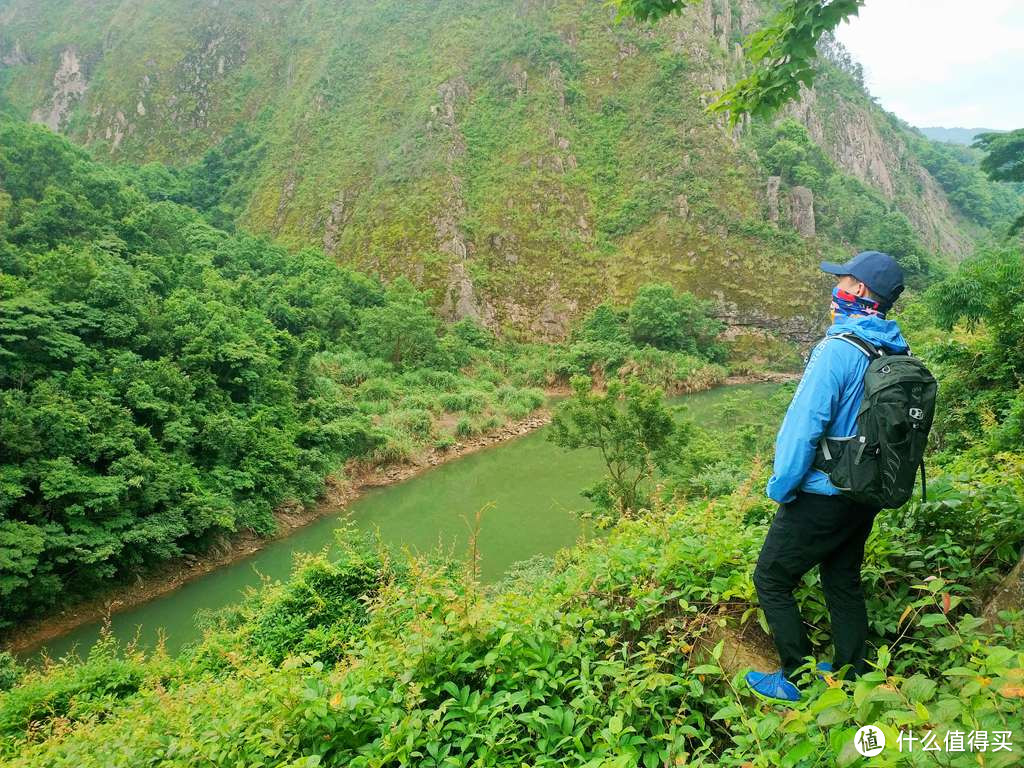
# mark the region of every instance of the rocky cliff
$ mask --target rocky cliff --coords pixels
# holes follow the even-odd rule
[[[338,258],[386,276],[402,274],[431,289],[442,312],[533,336],[561,337],[579,312],[608,295],[624,299],[643,281],[665,280],[720,302],[723,315],[738,324],[771,325],[798,336],[814,336],[822,318],[818,259],[840,257],[865,244],[825,222],[840,215],[828,187],[773,178],[750,138],[755,125],[731,131],[703,111],[707,95],[743,70],[739,40],[756,26],[763,9],[753,0],[713,0],[654,26],[617,23],[600,0],[308,0],[11,0],[0,14],[0,88],[16,109],[116,161],[189,163],[240,129],[259,147],[258,161],[229,183],[244,201],[238,221],[295,248],[321,246]],[[923,247],[950,261],[966,253],[979,229],[956,213],[902,136],[904,128],[880,111],[842,72],[834,69],[791,110],[841,174],[870,192],[872,205],[906,218]]]

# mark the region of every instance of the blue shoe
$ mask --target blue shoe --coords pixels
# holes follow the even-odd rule
[[[801,697],[799,689],[787,679],[783,670],[772,673],[767,673],[751,671],[746,674],[745,680],[755,696],[771,703],[792,703],[800,701]]]
[[[834,671],[832,663],[823,661],[818,663],[816,667],[818,673],[817,677],[822,680],[826,680],[826,675],[831,675]]]

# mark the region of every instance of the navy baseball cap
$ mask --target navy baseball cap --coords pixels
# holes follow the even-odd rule
[[[862,282],[885,303],[890,305],[895,302],[904,289],[904,272],[897,262],[891,255],[878,251],[862,251],[844,264],[829,262],[822,262],[819,267],[825,272],[836,275],[850,275]]]

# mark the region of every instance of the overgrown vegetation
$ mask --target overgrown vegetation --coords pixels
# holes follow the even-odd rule
[[[762,490],[769,469],[762,456],[787,397],[784,391],[769,408],[726,402],[707,426],[712,448],[742,463],[744,483],[719,490],[678,485],[673,495],[653,494],[640,518],[619,520],[608,536],[560,553],[552,565],[524,567],[492,589],[478,586],[471,566],[413,561],[402,567],[365,545],[353,545],[337,563],[314,558],[300,564],[292,581],[259,591],[212,623],[203,642],[176,660],[100,645],[84,663],[70,659],[40,671],[10,673],[18,684],[0,699],[0,721],[14,765],[93,766],[113,749],[128,765],[159,760],[168,765],[263,763],[301,765],[664,765],[859,765],[851,738],[859,724],[877,724],[894,744],[899,731],[1010,731],[1011,751],[986,751],[985,765],[1018,765],[1024,715],[1024,613],[1009,611],[982,619],[983,606],[998,580],[1017,562],[1024,539],[1024,455],[1002,439],[1015,429],[1021,378],[1016,352],[1023,321],[1005,279],[1019,269],[1019,248],[984,253],[933,294],[946,300],[968,285],[976,303],[960,302],[935,327],[927,297],[902,311],[900,320],[941,380],[945,398],[936,427],[939,450],[930,457],[930,500],[881,514],[867,546],[863,583],[869,602],[873,670],[854,683],[815,677],[809,666],[800,681],[808,703],[787,710],[757,703],[742,692],[743,664],[729,660],[736,645],[751,642],[763,622],[750,578],[772,509]],[[813,574],[797,590],[817,654],[828,649],[827,610]],[[691,431],[685,473],[714,468],[715,459]],[[918,765],[931,753],[886,751],[889,764]],[[976,766],[976,753],[943,753],[950,766]]]
[[[216,227],[265,233],[291,250],[320,246],[345,264],[391,280],[403,275],[431,292],[433,305],[451,308],[468,278],[475,306],[527,340],[560,336],[600,300],[626,302],[649,280],[762,314],[770,327],[817,310],[819,259],[847,257],[859,238],[892,235],[907,245],[906,219],[916,225],[912,259],[950,260],[983,232],[919,193],[918,146],[903,124],[877,131],[869,163],[904,153],[907,161],[886,168],[897,194],[866,195],[848,165],[815,187],[814,208],[826,214],[813,241],[799,235],[782,216],[778,227],[765,220],[765,174],[746,141],[736,145],[704,109],[709,86],[743,77],[733,47],[768,4],[711,3],[655,25],[611,22],[606,4],[583,2],[533,3],[521,8],[500,0],[438,0],[425,8],[396,0],[314,1],[302,9],[273,0],[149,1],[136,14],[117,13],[113,2],[85,8],[59,0],[13,0],[0,40],[0,53],[17,61],[0,74],[0,92],[24,115],[51,110],[60,50],[74,51],[89,86],[79,100],[69,100],[60,130],[113,162],[149,163],[133,175],[136,185],[154,196],[197,207]],[[818,97],[805,118],[811,124],[850,119],[874,131],[888,122],[851,75],[819,76]],[[844,206],[864,231],[839,231]],[[793,277],[785,287],[764,277],[774,269]],[[983,193],[964,209],[986,216]],[[697,3],[654,3],[664,11]],[[652,3],[624,3],[632,12]]]
[[[92,591],[182,552],[202,551],[216,537],[244,528],[263,534],[274,530],[273,508],[285,500],[315,501],[327,475],[353,456],[373,461],[404,461],[452,433],[448,415],[467,419],[473,430],[526,416],[543,404],[543,392],[511,384],[502,369],[511,357],[489,334],[468,321],[448,329],[439,326],[424,297],[404,280],[386,286],[310,250],[293,255],[247,235],[232,236],[213,228],[194,210],[168,202],[153,202],[157,180],[149,178],[146,197],[120,176],[41,128],[6,122],[0,126],[0,435],[0,626]]]
[[[398,462],[537,409],[544,396],[534,387],[583,373],[552,430],[562,445],[605,448],[611,479],[592,497],[612,525],[608,535],[562,552],[552,564],[529,562],[491,589],[478,584],[476,562],[404,560],[342,531],[343,556],[302,558],[291,580],[250,592],[241,604],[207,620],[206,638],[176,658],[119,647],[108,637],[89,653],[29,669],[0,653],[0,756],[17,766],[197,765],[380,766],[847,766],[861,764],[851,741],[858,725],[877,724],[894,745],[898,731],[1009,733],[1010,751],[943,753],[944,766],[1018,766],[1024,745],[1024,612],[982,615],[994,586],[1019,559],[1024,539],[1024,257],[1018,244],[987,247],[900,314],[906,332],[940,378],[942,394],[929,470],[931,499],[881,514],[867,546],[863,581],[871,618],[871,672],[854,683],[815,676],[811,659],[800,681],[807,701],[783,710],[747,698],[731,650],[748,647],[764,625],[750,577],[773,508],[763,494],[770,443],[788,392],[761,404],[726,402],[703,427],[673,420],[655,387],[681,392],[722,378],[729,365],[710,306],[665,284],[641,285],[624,278],[632,305],[599,304],[562,347],[511,346],[470,321],[443,328],[420,292],[402,280],[385,285],[312,251],[291,252],[210,226],[234,222],[260,148],[243,137],[187,170],[105,169],[41,130],[0,123],[0,595],[7,620],[242,527],[268,531],[278,501],[314,498],[325,475],[346,458]],[[536,254],[557,240],[579,291],[616,263],[611,238],[638,263],[667,246],[680,253],[706,238],[687,217],[722,218],[722,242],[746,246],[733,291],[760,306],[767,298],[749,277],[808,263],[805,242],[760,220],[749,193],[752,173],[695,150],[695,169],[673,175],[680,134],[667,128],[635,153],[628,97],[585,96],[575,46],[526,24],[507,35],[516,62],[547,74],[541,97],[599,130],[571,137],[583,167],[550,159],[550,146],[517,154],[507,132],[546,136],[548,126],[517,101],[517,81],[477,96],[466,131],[509,154],[467,153],[466,228],[480,237],[478,284],[493,289],[537,269]],[[882,247],[900,257],[920,288],[943,273],[898,209],[836,171],[798,125],[757,127],[752,138],[768,171],[816,190],[819,222],[830,242]],[[388,216],[388,195],[370,190],[356,216],[366,262],[392,273],[427,239],[431,195],[414,185],[440,167],[438,144],[399,130],[395,142],[363,163],[406,191],[407,208]],[[353,117],[345,127],[306,112],[313,146],[399,124],[402,112],[430,106],[403,98],[361,121],[345,105],[370,102],[357,76],[339,85],[328,76],[316,82],[317,100]],[[247,210],[297,245],[308,233],[314,188],[336,169],[299,164],[307,186],[275,176]],[[860,4],[793,2],[756,42],[763,58],[807,42]],[[813,45],[771,78],[758,69],[731,93],[733,103],[753,111],[767,82],[785,97],[806,74]],[[575,229],[573,239],[514,216],[518,201],[492,192],[550,187],[551,220]],[[797,589],[816,654],[827,655],[826,608],[813,573]],[[672,79],[687,64],[659,43],[634,35],[658,84]],[[581,224],[566,200],[585,186],[602,203],[599,217]],[[957,188],[975,178],[942,153],[932,159],[941,183]],[[342,43],[325,59],[331,72],[369,55],[365,46]],[[967,187],[956,205],[968,216],[985,216],[983,187]],[[621,7],[637,16],[666,14],[680,3],[624,0]],[[705,273],[721,254],[692,249],[678,267]],[[378,33],[398,11],[385,7],[351,23]],[[663,106],[674,128],[698,112],[691,101]],[[890,752],[885,764],[932,765],[933,754]],[[350,183],[336,204],[349,213],[359,174],[341,175]],[[412,261],[437,266],[444,260],[427,248]],[[202,114],[203,93],[192,94],[185,115]],[[413,45],[392,57],[403,65],[422,51]],[[226,112],[242,112],[252,81]],[[622,163],[622,156],[643,156],[650,169]],[[396,165],[421,143],[434,149]]]

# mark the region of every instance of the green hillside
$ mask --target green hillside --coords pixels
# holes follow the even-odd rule
[[[1022,148],[1016,132],[984,156],[1006,185],[987,180],[977,150],[934,142],[874,104],[848,54],[826,38],[814,86],[770,120],[742,120],[736,130],[705,112],[709,92],[736,81],[747,65],[738,42],[757,27],[770,0],[711,0],[650,26],[618,22],[604,0],[0,0],[0,642],[0,764],[23,767],[633,768],[1020,767],[1024,734],[1024,246],[1006,230],[1024,209]],[[889,313],[940,385],[918,496],[878,512],[845,600],[867,603],[866,672],[857,676],[828,651],[844,639],[829,571],[810,570],[794,589],[811,652],[793,676],[801,701],[756,700],[744,673],[778,666],[754,572],[767,531],[806,538],[765,494],[778,428],[797,389],[800,343],[821,335],[830,281],[816,265],[870,247],[892,252],[907,271],[909,289]],[[380,518],[358,519],[353,494],[422,471],[448,478],[433,492],[411,482],[374,496],[398,529],[419,526],[436,548],[385,538]],[[294,535],[277,543],[295,567],[279,581],[238,546],[320,513],[333,542]],[[506,516],[531,554],[490,584],[480,574],[492,513]],[[50,657],[13,654],[106,610],[96,644]],[[192,621],[196,603],[167,604],[191,591],[238,601],[200,610],[192,639],[172,655],[161,638],[147,648],[141,634]],[[880,400],[886,435],[840,456],[882,464],[910,410]],[[838,364],[814,406],[833,431],[851,390]],[[436,469],[434,465],[549,422],[542,453],[527,439]],[[118,641],[110,613],[144,603],[150,610],[130,640]],[[860,759],[853,738],[868,723],[882,730],[888,752]],[[577,543],[554,554],[556,514],[581,524]],[[968,749],[925,750],[924,733],[961,735]],[[217,569],[156,600],[165,576],[191,577]],[[245,571],[261,580],[248,590],[211,580]],[[739,381],[746,385],[676,402],[665,397]],[[798,4],[837,18],[860,3]],[[465,532],[465,558],[441,528],[448,523]],[[883,471],[916,466],[895,449]],[[555,484],[579,501],[543,500]],[[915,753],[898,748],[898,734],[918,737]],[[512,536],[497,535],[506,568]]]
[[[13,0],[0,17],[0,83],[16,111],[56,128],[113,162],[161,161],[183,168],[216,151],[190,170],[215,181],[190,202],[295,249],[315,244],[346,263],[390,279],[402,274],[430,291],[445,317],[471,317],[534,337],[562,337],[576,317],[605,294],[626,300],[643,281],[664,280],[718,302],[723,315],[737,323],[769,325],[808,337],[816,334],[816,261],[865,246],[891,249],[919,276],[963,256],[992,221],[954,203],[922,164],[920,137],[878,109],[835,56],[817,86],[792,113],[808,128],[807,174],[781,173],[772,165],[786,154],[764,124],[732,135],[703,113],[704,92],[721,86],[743,66],[735,45],[762,14],[758,2],[713,2],[652,27],[614,22],[611,10],[597,1],[523,2],[330,2],[119,0],[85,4],[56,0]],[[773,269],[794,277],[788,284],[763,279]],[[1020,207],[1012,194],[1004,208]]]

